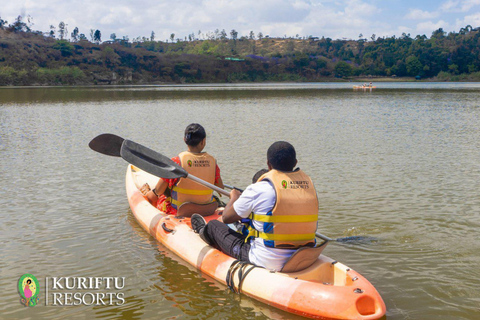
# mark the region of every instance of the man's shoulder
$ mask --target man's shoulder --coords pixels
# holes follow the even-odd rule
[[[270,181],[266,180],[262,180],[262,181],[257,182],[247,187],[247,190],[258,193],[261,192],[267,192],[274,191],[274,188]]]

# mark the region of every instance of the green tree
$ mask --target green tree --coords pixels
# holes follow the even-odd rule
[[[335,73],[335,74],[337,77],[341,77],[343,78],[351,76],[353,71],[351,65],[344,61],[341,61],[337,63],[334,69]]]
[[[220,33],[220,39],[222,40],[226,40],[227,38],[227,34],[225,30],[226,29],[222,29],[222,31]]]
[[[29,26],[23,20],[23,18],[20,14],[15,20],[15,22],[11,25],[9,26],[8,30],[14,32],[30,32],[31,30]]]
[[[151,32],[150,41],[152,41],[153,42],[155,38],[155,32],[153,31]]]
[[[232,29],[230,33],[231,36],[234,41],[236,41],[238,36],[238,32],[234,29]]]
[[[8,23],[9,22],[0,18],[0,29],[4,29],[5,27],[5,25],[6,27]]]
[[[61,21],[58,26],[58,31],[60,39],[60,40],[64,40],[68,32],[67,29],[67,25],[62,21]]]
[[[455,75],[459,74],[459,69],[458,65],[454,64],[452,64],[448,66],[448,69],[450,73]]]
[[[446,32],[442,29],[444,28],[440,28],[434,31],[433,32],[431,37],[434,38],[440,39],[445,37]]]
[[[59,50],[64,57],[69,56],[73,54],[74,49],[73,45],[66,40],[58,40],[54,46],[52,47],[55,49]]]
[[[78,27],[75,27],[72,33],[71,32],[71,37],[74,42],[77,42],[79,39],[79,31]]]
[[[413,56],[409,56],[406,60],[406,67],[408,75],[412,76],[416,76],[421,74],[419,73],[423,70],[423,66],[419,59],[415,56],[411,55]]]
[[[94,40],[97,44],[101,42],[101,34],[100,30],[97,29],[94,33]]]
[[[175,34],[173,33],[171,33],[170,38],[171,42],[173,43],[175,38]]]
[[[113,69],[120,61],[120,58],[118,54],[110,47],[106,47],[102,52],[102,57],[106,66],[109,68]]]

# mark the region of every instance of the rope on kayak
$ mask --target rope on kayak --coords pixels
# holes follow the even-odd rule
[[[228,287],[232,292],[240,294],[241,292],[241,288],[246,277],[249,272],[253,270],[256,266],[244,261],[236,260],[230,266],[226,276],[226,282]],[[236,271],[239,281],[237,288],[235,288],[234,278]]]

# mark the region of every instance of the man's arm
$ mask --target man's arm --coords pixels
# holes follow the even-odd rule
[[[239,198],[241,194],[239,190],[233,189],[230,193],[230,200],[226,206],[223,212],[222,217],[222,221],[226,224],[232,223],[236,221],[239,221],[241,218],[236,212],[233,205],[238,198]]]

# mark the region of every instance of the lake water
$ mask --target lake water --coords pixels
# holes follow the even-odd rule
[[[140,143],[171,157],[184,150],[183,130],[191,121],[205,125],[208,138],[206,150],[217,157],[224,183],[246,188],[256,170],[266,167],[266,148],[276,140],[287,140],[296,147],[299,166],[313,178],[319,197],[319,232],[334,238],[355,235],[369,236],[377,240],[358,243],[331,243],[324,253],[361,273],[377,288],[387,305],[387,319],[479,319],[480,305],[480,84],[462,83],[378,83],[375,91],[352,91],[352,84],[287,84],[56,88],[0,88],[0,95],[0,280],[0,314],[3,319],[117,318],[138,319],[300,319],[246,297],[237,295],[188,266],[160,245],[137,225],[129,209],[124,186],[126,164],[123,160],[98,154],[88,149],[88,142],[99,133],[114,133]],[[45,277],[125,277],[124,304],[119,306],[45,306]],[[16,281],[27,272],[39,278],[41,289],[40,304],[34,308],[22,307]]]

